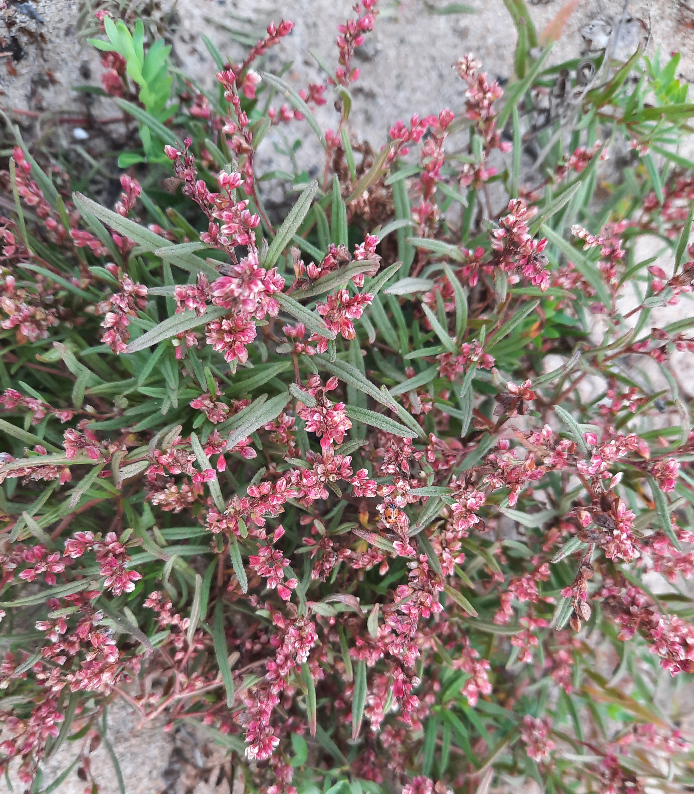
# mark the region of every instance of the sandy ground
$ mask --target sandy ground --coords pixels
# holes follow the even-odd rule
[[[502,0],[467,0],[478,12],[470,14],[439,15],[429,9],[445,6],[449,0],[401,0],[382,0],[378,27],[358,56],[362,77],[354,89],[355,105],[352,117],[355,133],[375,146],[383,144],[389,125],[416,112],[424,115],[448,106],[457,112],[463,104],[462,85],[451,66],[458,57],[472,50],[483,62],[492,76],[504,79],[511,75],[516,35]],[[76,0],[35,0],[31,3],[0,0],[0,53],[8,53],[0,59],[0,108],[16,110],[27,136],[39,137],[51,111],[70,111],[77,120],[86,116],[83,96],[71,91],[73,85],[88,82],[99,84],[99,60],[90,46],[79,39],[77,25],[81,3]],[[233,35],[217,23],[245,32],[261,31],[270,20],[291,19],[297,23],[292,35],[273,54],[272,68],[292,60],[287,79],[299,89],[319,77],[319,69],[307,49],[312,48],[329,63],[335,62],[334,40],[338,23],[350,16],[351,0],[180,0],[156,2],[159,17],[175,9],[177,21],[173,42],[177,64],[204,86],[214,82],[214,68],[200,37],[208,34],[224,55],[237,60],[243,51]],[[188,731],[163,732],[163,723],[140,726],[127,705],[114,706],[109,717],[109,737],[120,762],[127,794],[229,794],[235,772],[218,751],[196,740]],[[694,18],[678,0],[632,0],[629,10],[635,20],[626,26],[620,45],[628,55],[641,40],[651,56],[659,48],[664,57],[678,50],[682,55],[679,71],[681,78],[694,80],[694,32],[688,25]],[[551,56],[554,62],[586,54],[591,36],[595,44],[624,9],[623,0],[580,0]],[[92,770],[104,794],[116,794],[118,788],[109,754],[102,745],[91,755]],[[538,31],[543,31],[564,5],[564,0],[540,1],[530,9]],[[74,748],[64,748],[48,767],[44,785],[49,783],[73,760]],[[82,794],[86,786],[74,771],[55,793]],[[333,127],[337,118],[330,102],[316,113],[321,124]],[[309,166],[315,163],[315,150],[307,143],[299,160]],[[92,109],[97,118],[110,111],[104,100],[97,99]],[[271,145],[263,153],[268,166],[275,166]],[[69,138],[79,121],[66,125],[62,133]],[[532,791],[527,785],[503,790]],[[667,309],[667,322],[675,319]],[[691,314],[691,303],[683,311]]]

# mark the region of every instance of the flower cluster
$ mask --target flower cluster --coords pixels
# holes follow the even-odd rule
[[[294,794],[317,785],[409,794],[496,790],[501,776],[550,790],[598,788],[617,794],[686,785],[688,737],[669,678],[694,673],[694,625],[681,586],[694,575],[694,450],[685,359],[694,352],[688,316],[651,329],[651,310],[683,302],[694,283],[694,247],[687,244],[694,183],[678,157],[655,179],[680,127],[685,128],[680,89],[650,62],[640,82],[603,74],[606,87],[580,94],[586,119],[598,113],[604,141],[595,145],[591,125],[566,130],[566,117],[552,119],[569,78],[533,70],[534,29],[525,21],[514,64],[518,77],[499,116],[502,79],[493,82],[471,55],[456,62],[465,87],[458,103],[390,127],[390,138],[379,152],[351,128],[348,92],[358,76],[355,54],[376,22],[376,0],[362,0],[338,33],[336,72],[298,93],[310,107],[335,90],[338,122],[325,133],[320,186],[256,156],[274,123],[304,118],[293,88],[276,111],[261,69],[271,68],[292,23],[273,24],[239,64],[217,58],[217,94],[203,95],[191,81],[172,75],[165,48],[159,50],[161,79],[177,93],[157,121],[141,127],[143,191],[132,173],[120,175],[121,194],[111,210],[77,196],[73,206],[68,175],[36,151],[45,172],[21,147],[0,182],[15,192],[24,213],[0,219],[0,768],[39,788],[39,765],[64,736],[84,739],[77,750],[86,782],[105,707],[124,698],[143,722],[199,720],[249,764],[241,772],[247,787],[262,794]],[[624,188],[600,162],[625,128],[649,130],[658,97],[658,145]],[[104,55],[104,87],[136,106],[134,57],[139,60],[154,32]],[[673,241],[662,262],[643,261],[638,243],[655,234]],[[543,177],[524,186],[536,140],[554,142],[542,151]],[[651,712],[650,690],[658,685],[662,712]],[[273,202],[267,184],[288,181]],[[513,120],[513,159],[504,129]],[[92,207],[82,230],[78,207]]]

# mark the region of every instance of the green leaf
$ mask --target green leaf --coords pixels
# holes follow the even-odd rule
[[[456,339],[458,342],[462,341],[463,335],[466,329],[468,316],[467,294],[456,275],[447,263],[443,263],[443,268],[447,278],[453,289],[455,300],[456,324]]]
[[[648,475],[649,482],[656,507],[656,511],[660,522],[661,528],[672,544],[678,551],[682,550],[680,543],[673,530],[667,498],[654,477]]]
[[[589,262],[581,251],[569,243],[560,235],[544,223],[541,228],[541,233],[547,240],[558,248],[568,260],[572,261],[579,272],[596,292],[599,300],[607,306],[611,305],[611,297],[602,277],[601,273],[595,265]]]
[[[165,144],[172,145],[176,145],[177,141],[175,134],[169,129],[144,109],[124,99],[116,97],[113,100],[121,109],[135,118],[142,124],[148,128]]]
[[[580,550],[582,550],[587,546],[578,537],[574,536],[565,544],[561,548],[554,556],[551,561],[552,563],[556,563]]]
[[[369,543],[384,551],[395,554],[396,552],[395,548],[392,542],[372,532],[359,528],[353,528],[352,532]]]
[[[331,292],[347,284],[353,277],[363,273],[367,273],[374,270],[377,266],[373,260],[362,260],[355,261],[341,268],[318,279],[309,287],[292,293],[292,297],[297,300],[301,300],[317,296],[326,292]]]
[[[345,676],[347,681],[350,682],[353,680],[353,668],[344,629],[342,625],[338,623],[337,628],[340,641],[341,654],[345,668]]]
[[[94,588],[96,584],[95,580],[87,579],[81,579],[81,580],[67,584],[47,588],[38,593],[12,601],[6,602],[0,602],[0,607],[11,607],[30,606],[45,603],[48,599],[55,598],[60,598],[80,592],[89,588]]]
[[[173,246],[169,241],[146,228],[104,207],[80,193],[76,192],[73,196],[74,201],[79,210],[85,210],[118,232],[124,235],[148,251],[153,252],[158,249]]]
[[[219,277],[219,273],[216,268],[201,258],[194,255],[196,252],[204,250],[215,250],[198,241],[194,242],[184,243],[156,249],[152,253],[164,261],[172,264],[195,275],[200,272],[205,273],[212,281]]]
[[[568,430],[570,435],[586,458],[589,458],[589,451],[578,424],[568,412],[560,406],[554,406],[555,413]]]
[[[467,599],[460,593],[451,586],[446,584],[444,587],[444,592],[461,607],[470,615],[473,617],[477,617],[478,613]]]
[[[527,513],[509,508],[505,507],[501,507],[498,512],[500,512],[518,523],[529,528],[538,528],[557,515],[557,510],[544,510],[534,513]]]
[[[380,610],[380,604],[375,603],[369,614],[367,621],[367,629],[371,637],[375,640],[378,638],[378,626]]]
[[[21,263],[17,265],[23,269],[39,273],[45,277],[59,284],[70,292],[85,300],[92,302],[95,300],[94,296],[77,287],[70,282],[58,275],[41,266],[28,263]]]
[[[103,744],[107,752],[110,757],[116,778],[119,791],[119,794],[126,794],[125,786],[122,773],[118,759],[112,746],[106,735],[106,712],[104,709],[103,716],[103,727],[99,727],[97,722],[97,728]]]
[[[573,599],[562,597],[558,602],[551,622],[549,627],[559,630],[563,629],[566,624],[569,620],[573,611]]]
[[[355,666],[354,685],[352,699],[352,738],[355,742],[359,735],[366,702],[367,690],[367,679],[366,662],[363,660],[358,660]]]
[[[47,449],[59,453],[59,449],[45,440],[38,437],[0,418],[0,431],[11,437],[16,439],[30,446],[42,445]],[[37,458],[29,458],[33,461]]]
[[[348,241],[347,215],[346,206],[341,196],[341,192],[340,183],[337,175],[333,175],[333,186],[331,200],[331,219],[332,241],[335,245],[347,245]]]
[[[511,85],[505,92],[506,101],[497,118],[497,129],[503,129],[511,114],[513,109],[532,85],[539,73],[552,48],[552,44],[550,44],[534,64],[525,77],[519,82]]]
[[[409,295],[421,292],[425,292],[431,290],[435,283],[431,279],[407,277],[399,280],[384,290],[382,291],[387,295]]]
[[[279,293],[274,296],[283,310],[305,325],[308,330],[315,333],[324,338],[331,340],[335,340],[336,334],[326,324],[320,315],[307,309],[287,294]]]
[[[662,205],[664,198],[662,182],[654,161],[650,155],[647,154],[642,156],[642,160],[645,162],[658,203]]]
[[[247,593],[248,589],[248,582],[242,558],[239,544],[236,536],[232,534],[230,537],[230,541],[229,550],[233,568],[239,582],[243,593]]]
[[[188,331],[224,316],[230,311],[222,307],[209,306],[201,317],[194,310],[187,310],[173,315],[128,344],[124,352],[130,354],[143,350],[175,336],[180,333]]]
[[[465,257],[460,248],[454,245],[437,240],[428,238],[414,238],[408,238],[408,242],[414,246],[421,249],[433,252],[441,256],[445,256],[457,262],[464,263]]]
[[[449,335],[439,322],[436,316],[426,304],[422,303],[421,306],[430,324],[432,329],[436,334],[449,352],[455,355],[459,353],[458,347],[453,339]]]
[[[292,208],[276,235],[263,262],[263,266],[267,269],[272,268],[287,245],[291,242],[294,235],[304,220],[309,211],[318,188],[318,183],[314,180],[304,189],[296,203]]]
[[[385,395],[373,384],[355,367],[340,360],[330,362],[328,358],[322,355],[317,355],[312,358],[321,367],[358,390],[370,396],[378,402],[391,410],[397,410],[397,405],[390,395]]]
[[[333,740],[321,726],[317,725],[315,734],[318,741],[325,750],[341,765],[349,766],[349,762],[342,752]]]
[[[413,377],[403,381],[389,390],[391,395],[394,396],[405,393],[430,383],[438,376],[438,366],[433,366],[414,376]]]
[[[429,777],[432,771],[436,746],[436,740],[440,721],[437,716],[432,716],[428,719],[426,728],[423,749],[422,772],[424,776]]]
[[[301,767],[305,765],[308,759],[308,746],[305,739],[300,734],[292,733],[291,738],[292,745],[295,755],[290,764],[295,768]]]
[[[291,398],[288,391],[266,401],[256,401],[241,412],[235,418],[243,416],[242,421],[233,431],[228,438],[226,449],[230,450],[240,441],[265,425],[275,420],[285,408]]]
[[[218,665],[225,688],[227,697],[226,702],[228,709],[233,706],[235,695],[235,689],[233,677],[228,659],[228,651],[224,626],[224,618],[223,603],[221,599],[215,604],[213,635],[214,647]]]
[[[396,421],[388,417],[373,411],[355,406],[347,406],[345,412],[350,419],[361,422],[380,429],[391,434],[406,438],[416,438],[417,434],[408,428]]]
[[[281,373],[291,369],[292,365],[291,361],[286,360],[256,367],[251,371],[254,373],[251,377],[243,379],[235,379],[231,386],[227,389],[226,393],[230,395],[245,394],[250,394],[256,389],[274,378]]]
[[[495,332],[489,338],[486,344],[486,348],[490,350],[517,327],[536,309],[540,302],[538,299],[529,303],[520,310],[515,312],[511,319],[505,323]]]
[[[211,464],[195,432],[192,432],[190,438],[192,447],[196,457],[198,464],[203,472],[212,469]],[[216,507],[221,513],[226,509],[226,504],[221,492],[219,482],[216,475],[214,479],[207,482]]]
[[[302,114],[309,125],[315,133],[324,149],[328,147],[327,146],[321,130],[310,108],[297,92],[280,78],[264,71],[261,76],[264,81],[280,91],[286,100],[297,110]]]
[[[191,608],[190,616],[186,636],[189,647],[192,646],[195,633],[198,624],[200,620],[201,612],[202,577],[196,573],[195,576],[195,588],[193,602]]]
[[[18,191],[16,176],[16,163],[12,156],[9,162],[10,178],[17,217],[17,224],[21,239],[28,248],[29,244],[24,215]]]
[[[306,661],[301,664],[302,679],[306,688],[306,701],[307,715],[309,723],[309,727],[311,736],[316,736],[317,716],[317,709],[315,685],[311,673],[310,668]]]
[[[538,217],[534,219],[529,229],[529,233],[533,236],[535,236],[543,224],[565,206],[578,191],[582,185],[582,181],[578,181],[568,187],[561,193],[553,199],[547,207],[543,208]],[[599,153],[594,156],[599,159]]]
[[[378,274],[375,278],[365,285],[364,291],[375,297],[386,283],[398,272],[402,266],[402,262],[396,262]]]
[[[684,256],[692,229],[692,225],[694,221],[694,205],[692,205],[689,210],[688,216],[679,239],[676,251],[675,262],[675,274],[679,269],[680,265]]]

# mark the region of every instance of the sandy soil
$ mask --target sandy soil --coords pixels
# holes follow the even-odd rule
[[[457,111],[463,103],[462,85],[451,66],[464,52],[474,52],[493,76],[505,79],[511,75],[516,34],[501,0],[467,0],[479,11],[474,14],[436,15],[428,7],[441,8],[448,0],[381,1],[382,12],[377,29],[359,55],[362,78],[355,88],[354,129],[359,136],[377,146],[383,143],[388,127],[399,118],[436,112],[446,105]],[[0,71],[0,108],[15,110],[25,132],[32,137],[40,136],[51,112],[69,110],[74,121],[64,126],[63,134],[69,138],[77,126],[94,135],[88,124],[84,96],[71,91],[74,85],[87,82],[98,84],[100,69],[96,53],[78,37],[79,0],[34,0],[30,3],[0,0]],[[214,81],[214,68],[200,37],[208,34],[224,55],[234,59],[241,55],[240,44],[218,22],[246,32],[259,31],[271,20],[292,19],[297,23],[292,36],[273,55],[273,68],[290,59],[293,63],[287,79],[299,89],[319,76],[318,66],[308,53],[310,47],[331,64],[335,59],[334,40],[338,23],[348,17],[353,0],[177,0],[162,0],[159,14],[167,14],[175,6],[178,21],[172,43],[178,65],[205,86]],[[120,762],[127,794],[226,794],[233,789],[234,771],[215,750],[186,731],[164,733],[161,724],[140,726],[127,705],[114,706],[109,717],[109,737]],[[628,55],[641,40],[649,53],[681,51],[680,77],[694,80],[694,35],[686,23],[694,18],[678,0],[632,0],[629,10],[636,20],[626,26],[620,45]],[[587,53],[586,35],[597,45],[609,22],[622,17],[624,0],[580,0],[551,56],[555,62]],[[118,787],[108,752],[102,744],[91,756],[91,766],[104,794],[116,794]],[[564,0],[551,0],[530,6],[537,29],[543,31],[564,5]],[[64,748],[49,765],[44,783],[49,783],[73,760],[74,748]],[[82,794],[85,786],[75,772],[55,791],[59,794]],[[316,114],[323,125],[334,126],[336,115],[329,103]],[[97,99],[91,110],[97,119],[110,112],[104,100]],[[315,149],[307,145],[300,157],[307,166],[315,163]],[[271,166],[274,153],[266,146],[266,162]],[[508,790],[531,791],[527,785]],[[238,22],[237,16],[250,18],[252,22]]]

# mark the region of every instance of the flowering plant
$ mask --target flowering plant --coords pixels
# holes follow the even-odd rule
[[[492,782],[535,780],[549,791],[674,791],[693,782],[689,745],[665,696],[694,670],[693,610],[683,582],[694,570],[692,434],[688,385],[680,382],[677,363],[694,353],[691,315],[674,321],[661,309],[685,305],[693,286],[694,174],[672,144],[692,112],[669,64],[635,58],[615,67],[606,55],[572,72],[527,53],[525,16],[514,78],[504,92],[469,54],[455,64],[464,98],[460,108],[393,124],[387,144],[377,154],[349,133],[354,54],[376,22],[376,0],[362,0],[337,37],[338,65],[323,82],[298,92],[257,65],[293,28],[288,21],[272,26],[241,64],[226,63],[212,47],[220,93],[201,94],[171,80],[156,44],[158,70],[137,80],[119,46],[142,65],[144,33],[106,20],[105,88],[141,125],[147,167],[121,175],[122,195],[113,210],[69,188],[69,175],[52,159],[44,170],[18,137],[4,177],[16,210],[0,220],[2,291],[0,556],[2,768],[15,765],[27,786],[40,779],[41,761],[75,739],[82,771],[108,704],[122,697],[142,720],[193,721],[246,762],[246,785],[272,794],[325,791],[487,792]],[[321,184],[287,173],[299,199],[279,220],[265,211],[257,150],[275,126],[298,123],[313,129],[324,156]],[[323,130],[312,113],[330,91],[337,97],[337,130]],[[566,105],[542,124],[542,101],[561,79]],[[171,87],[179,105],[149,113],[146,92],[167,97]],[[664,255],[644,258],[640,243],[656,236]],[[541,164],[526,165],[532,141],[540,144]],[[624,160],[620,175],[610,171],[609,153]]]

